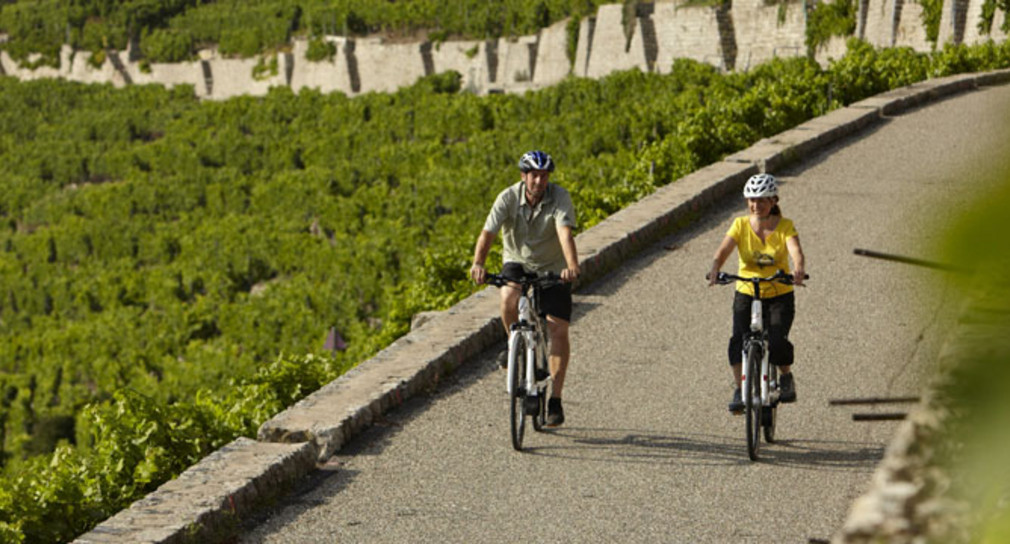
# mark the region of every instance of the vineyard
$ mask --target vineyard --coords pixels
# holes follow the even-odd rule
[[[550,89],[519,95],[478,96],[459,92],[459,73],[433,75],[393,94],[370,93],[357,97],[277,88],[264,97],[200,103],[186,87],[83,85],[54,79],[26,82],[0,77],[0,402],[0,541],[61,542],[80,534],[238,435],[252,436],[261,422],[403,335],[416,312],[446,308],[474,290],[465,278],[472,246],[494,194],[516,179],[515,157],[535,147],[551,152],[559,168],[552,180],[570,189],[583,230],[661,186],[726,155],[842,105],[929,77],[1010,66],[1010,46],[949,47],[931,56],[904,49],[877,50],[853,40],[848,55],[825,69],[806,59],[775,61],[745,73],[723,75],[708,65],[678,60],[669,75],[621,72],[599,80],[572,79]],[[322,344],[332,327],[346,340],[345,351],[326,351]],[[197,2],[121,2],[185,6]]]
[[[266,51],[286,48],[294,36],[313,38],[326,35],[355,36],[381,31],[404,35],[424,33],[437,40],[455,36],[479,38],[535,33],[538,29],[571,16],[576,20],[592,13],[605,0],[522,0],[506,2],[489,2],[485,0],[408,0],[393,2],[377,2],[373,0],[94,0],[0,0],[0,30],[10,37],[5,47],[16,60],[42,65],[58,66],[60,45],[66,43],[78,50],[91,52],[99,65],[107,48],[124,50],[131,41],[137,45],[141,54],[151,62],[175,62],[194,59],[200,48],[215,44],[222,54],[249,57]],[[40,57],[28,61],[33,52]],[[440,29],[432,34],[425,30]]]

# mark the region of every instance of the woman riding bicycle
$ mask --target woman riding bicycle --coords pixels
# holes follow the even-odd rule
[[[789,258],[794,264],[794,285],[802,285],[805,274],[805,258],[793,221],[782,216],[778,203],[777,181],[772,174],[758,174],[749,178],[743,190],[749,214],[735,219],[715,254],[709,277],[709,285],[715,285],[719,270],[736,247],[739,255],[739,277],[767,277],[780,270],[790,273]],[[780,372],[780,402],[788,403],[796,401],[795,381],[791,371],[795,351],[788,337],[795,314],[793,286],[772,282],[762,283],[761,292],[769,337],[769,361],[778,367]],[[743,339],[750,325],[750,309],[753,298],[753,288],[746,282],[738,282],[733,305],[733,330],[728,349],[728,355],[736,386],[729,409],[733,413],[742,412],[744,408],[741,393]]]

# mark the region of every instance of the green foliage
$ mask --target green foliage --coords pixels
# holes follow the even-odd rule
[[[683,175],[810,118],[887,89],[958,70],[992,69],[1010,66],[1007,45],[948,49],[931,56],[905,49],[879,50],[852,40],[848,54],[826,70],[806,59],[777,60],[745,73],[722,75],[710,65],[678,59],[667,76],[631,70],[597,80],[575,79],[522,96],[461,94],[459,73],[435,74],[393,94],[368,93],[359,97],[276,88],[265,97],[199,102],[188,88],[92,86],[58,80],[0,82],[0,320],[0,462],[5,464],[0,494],[0,532],[33,542],[61,541],[89,527],[236,436],[253,434],[261,422],[405,333],[416,312],[446,308],[474,290],[465,277],[473,242],[495,194],[516,181],[515,156],[531,147],[550,150],[559,167],[552,180],[571,190],[582,230]],[[348,350],[324,358],[316,356],[331,326],[348,342]],[[30,491],[46,501],[26,500]]]
[[[814,52],[826,43],[832,36],[849,37],[854,35],[856,28],[857,7],[854,0],[834,0],[830,2],[817,2],[807,13],[806,44],[809,51]]]
[[[969,167],[971,176],[984,182],[975,186],[982,187],[963,204],[952,225],[946,228],[940,249],[945,261],[976,271],[949,283],[969,302],[958,306],[960,311],[969,310],[961,322],[954,346],[948,359],[949,367],[943,369],[933,401],[935,413],[943,414],[941,424],[922,450],[931,453],[923,473],[934,479],[941,475],[940,486],[929,486],[929,491],[958,508],[945,509],[958,523],[939,523],[933,541],[1000,543],[1010,538],[1010,518],[1007,501],[1010,473],[1005,462],[1005,453],[1010,444],[1010,402],[1003,390],[1010,379],[1010,368],[1006,364],[1010,351],[1004,332],[1010,324],[1010,291],[1000,273],[1010,262],[1010,249],[1000,238],[1001,225],[1005,223],[1005,209],[1010,203],[1010,163],[1007,158],[1004,134],[984,150],[987,160]],[[959,172],[950,179],[955,180],[966,173]],[[1006,119],[1006,111],[996,112]],[[957,530],[951,535],[940,531]]]
[[[306,53],[306,59],[313,62],[330,61],[336,56],[337,49],[335,44],[318,37],[314,37],[308,41],[308,47]]]
[[[194,402],[166,405],[131,388],[116,392],[110,403],[86,408],[82,414],[88,450],[62,446],[50,455],[36,457],[26,463],[18,475],[9,479],[10,486],[0,487],[0,535],[4,542],[67,542],[154,489],[163,482],[176,476],[208,454],[226,444],[239,434],[254,435],[258,425],[277,412],[338,375],[343,369],[331,359],[309,355],[301,357],[280,357],[250,379],[231,382],[226,390],[215,394],[205,389],[196,393]]]
[[[917,0],[922,7],[922,22],[925,28],[927,40],[936,46],[939,35],[939,31],[944,4],[944,0]]]

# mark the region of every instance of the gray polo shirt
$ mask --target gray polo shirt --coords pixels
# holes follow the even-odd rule
[[[529,206],[524,196],[524,185],[521,181],[505,189],[498,195],[484,224],[484,230],[496,234],[501,230],[503,243],[503,261],[508,262],[519,262],[531,272],[551,272],[559,273],[567,267],[557,230],[559,226],[576,227],[575,212],[569,193],[562,187],[549,182],[543,198],[536,207]]]

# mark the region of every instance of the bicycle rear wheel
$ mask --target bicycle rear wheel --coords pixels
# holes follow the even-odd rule
[[[534,430],[538,432],[542,432],[546,423],[547,400],[550,396],[551,390],[549,381],[548,384],[538,388],[537,393],[539,401],[537,412],[531,415],[532,417]],[[548,369],[547,361],[542,360],[537,363],[542,369]]]
[[[526,394],[524,389],[525,381],[525,342],[520,338],[509,355],[509,379],[512,386],[512,394],[510,400],[510,428],[512,445],[515,450],[521,451],[525,428],[525,415],[523,406]]]
[[[760,365],[762,355],[760,345],[755,342],[748,347],[745,368],[748,384],[743,392],[745,405],[747,445],[748,454],[751,460],[757,460],[759,456],[761,426],[762,420],[762,410],[760,392]]]
[[[778,402],[777,399],[766,407],[764,407],[763,417],[764,437],[767,443],[775,443],[775,436],[777,417],[777,406]],[[774,383],[776,392],[778,389],[778,368],[774,365],[769,365],[769,383]]]

